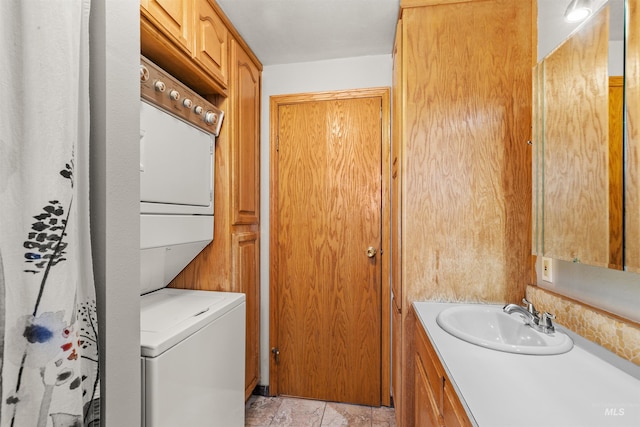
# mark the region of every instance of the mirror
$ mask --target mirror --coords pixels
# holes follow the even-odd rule
[[[625,68],[626,128],[627,155],[625,165],[625,270],[640,273],[640,0],[627,0],[627,24]]]
[[[590,0],[592,13],[584,22],[569,24],[564,21],[564,14],[571,0],[538,0],[538,63],[534,70],[534,152],[533,175],[534,192],[533,233],[534,254],[561,260],[619,269],[623,268],[623,112],[624,33],[622,24],[624,17],[624,0]]]

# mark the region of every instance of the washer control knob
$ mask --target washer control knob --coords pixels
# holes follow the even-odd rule
[[[149,78],[149,72],[146,66],[142,64],[140,66],[140,81],[142,82],[146,82]]]
[[[192,102],[189,98],[185,98],[184,100],[183,98],[182,104],[184,107],[190,109],[192,106]]]
[[[154,83],[154,87],[156,91],[160,92],[164,92],[166,88],[166,86],[163,82],[158,80]]]
[[[209,125],[214,125],[217,123],[218,119],[218,118],[217,114],[212,111],[207,111],[204,118],[205,123]]]
[[[175,101],[179,100],[180,96],[180,95],[178,91],[174,89],[175,90],[171,90],[169,94],[171,99]]]
[[[203,112],[203,107],[196,105],[194,108],[194,113],[197,115],[201,115]]]

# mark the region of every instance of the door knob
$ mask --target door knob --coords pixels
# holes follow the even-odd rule
[[[376,248],[370,246],[367,250],[366,252],[368,257],[371,258],[375,257],[375,256],[377,252]]]

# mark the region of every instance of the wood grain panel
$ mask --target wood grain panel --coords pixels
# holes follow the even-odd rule
[[[177,288],[216,291],[230,291],[232,280],[232,265],[231,261],[232,247],[230,227],[230,201],[231,197],[230,178],[231,138],[231,118],[227,117],[219,136],[216,140],[214,163],[214,230],[213,241],[208,245],[173,279],[169,286]],[[217,105],[225,111],[231,108],[231,100],[227,99]]]
[[[259,250],[259,232],[237,232],[232,235],[232,254],[233,272],[232,291],[244,293],[248,296],[246,300],[246,346],[245,369],[245,399],[249,398],[260,378],[260,350],[259,346],[260,340],[260,297]]]
[[[381,371],[380,322],[381,299],[379,255],[369,260],[364,252],[369,245],[379,249],[381,241],[381,153],[380,98],[362,98],[281,105],[278,114],[279,128],[278,171],[278,254],[279,286],[278,297],[280,365],[278,369],[279,393],[321,399],[376,405],[380,403],[380,375]]]
[[[402,19],[397,23],[393,55],[392,110],[394,114],[392,124],[391,171],[391,227],[392,265],[397,268],[392,268],[392,284],[393,300],[397,305],[399,311],[403,310],[402,288],[401,260],[401,238],[402,224],[400,220],[402,193],[401,177],[403,116],[402,111],[403,100],[402,79]]]
[[[415,391],[415,425],[423,427],[440,427],[442,425],[442,418],[439,412],[425,373],[419,355],[416,354],[415,359],[416,373],[414,383]]]
[[[394,402],[396,421],[396,425],[401,425],[402,415],[404,410],[403,403],[403,359],[403,328],[402,315],[396,302],[392,301],[391,307],[392,325],[392,374],[392,390]]]
[[[608,42],[609,10],[608,5],[576,33],[544,60],[544,212],[543,235],[544,255],[552,258],[607,267],[609,260],[608,120]]]
[[[233,43],[232,48],[232,58],[235,68],[233,79],[234,91],[238,96],[232,113],[242,125],[232,129],[234,136],[234,146],[232,150],[232,212],[234,225],[259,223],[260,187],[260,115],[260,73],[249,57],[237,44]]]
[[[542,192],[543,188],[542,183],[543,147],[542,130],[543,126],[542,115],[542,86],[543,69],[542,65],[536,65],[533,69],[532,113],[532,184],[533,188],[532,197],[532,254],[537,255],[542,255]]]
[[[163,28],[164,32],[174,38],[175,42],[189,52],[191,51],[191,38],[190,40],[191,23],[189,19],[191,11],[191,2],[187,0],[146,0],[141,3],[142,9],[149,18],[154,20],[155,23]]]
[[[464,3],[471,2],[488,1],[486,0],[401,0],[401,8],[404,9],[414,7],[435,6],[439,5],[443,5],[455,3]]]
[[[625,64],[626,120],[627,152],[625,186],[625,270],[640,273],[640,0],[628,0],[628,8],[627,39]]]
[[[623,270],[623,178],[624,172],[623,151],[624,143],[623,136],[624,126],[623,122],[624,112],[624,78],[620,76],[609,77],[609,133],[608,137],[609,151],[609,162],[608,167],[609,177],[609,268]]]
[[[403,165],[402,266],[405,301],[419,300],[514,301],[524,296],[524,286],[529,277],[531,238],[531,152],[527,143],[531,134],[531,2],[505,0],[465,3],[403,10],[404,43],[403,50],[406,94]]]
[[[192,15],[194,32],[193,42],[193,53],[195,61],[199,63],[226,87],[228,80],[229,42],[228,31],[212,4],[206,0],[194,1],[194,10]]]
[[[446,381],[444,385],[443,415],[446,427],[471,427],[472,425],[461,403],[450,382]]]

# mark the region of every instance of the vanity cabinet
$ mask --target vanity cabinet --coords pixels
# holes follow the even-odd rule
[[[455,392],[434,349],[423,328],[419,325],[415,330],[415,393],[414,397],[415,415],[415,425],[422,427],[471,427],[471,423],[468,418],[463,406]]]
[[[188,0],[141,0],[141,54],[152,59],[155,63],[173,75],[181,75],[183,82],[203,95],[215,93],[227,94],[228,82],[229,41],[230,37],[228,28],[230,24],[213,0],[192,1]]]
[[[260,355],[259,351],[260,331],[260,254],[259,249],[260,213],[260,114],[262,65],[231,24],[215,2],[209,0],[191,1],[141,0],[141,38],[142,54],[191,87],[223,110],[225,115],[220,134],[216,139],[214,175],[214,240],[172,280],[169,286],[177,288],[216,291],[242,292],[246,294],[246,345],[245,398],[249,397],[260,380]]]
[[[393,331],[392,342],[394,358],[392,377],[397,424],[406,427],[417,425],[415,417],[416,376],[421,372],[415,365],[414,317],[409,309],[412,302],[434,300],[500,302],[519,302],[524,295],[524,286],[531,281],[531,146],[527,144],[531,137],[531,68],[534,63],[532,44],[533,0],[403,0],[401,8],[393,58],[392,208]],[[429,392],[439,402],[440,424],[453,405],[445,404],[443,385],[434,390],[421,387],[418,393],[428,400]],[[419,421],[430,417],[429,412],[422,412]],[[427,365],[421,368],[428,377]]]

